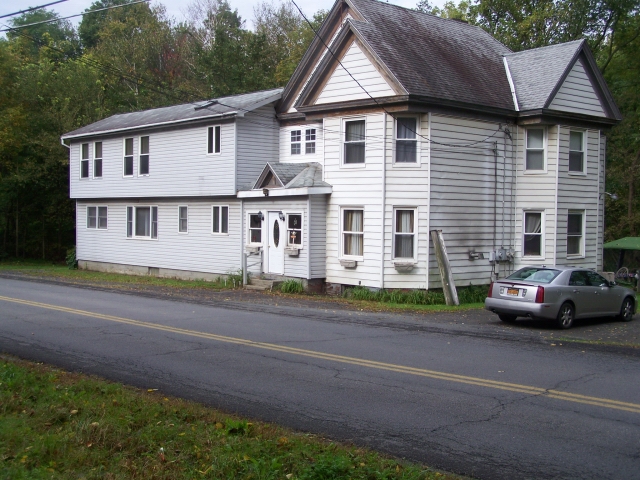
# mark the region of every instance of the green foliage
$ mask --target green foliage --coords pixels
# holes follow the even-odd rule
[[[345,291],[344,297],[356,300],[373,301],[375,302],[397,304],[422,305],[446,305],[444,294],[440,291],[430,290],[410,290],[406,291],[400,290],[372,290],[365,287],[356,286]],[[488,290],[488,286],[470,286],[458,288],[457,291],[460,304],[477,303],[484,302]]]
[[[281,292],[286,293],[299,294],[304,293],[304,287],[301,281],[290,279],[283,282],[282,283],[279,288]]]
[[[78,261],[76,255],[76,247],[70,248],[72,249],[67,250],[67,254],[65,259],[67,265],[70,270],[73,270],[78,268]]]

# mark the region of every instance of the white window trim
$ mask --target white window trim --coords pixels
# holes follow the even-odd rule
[[[352,117],[343,117],[341,120],[340,143],[340,168],[349,169],[361,169],[366,168],[367,160],[367,116],[354,116]],[[354,121],[361,121],[364,120],[365,124],[365,158],[363,163],[355,163],[349,164],[345,163],[345,151],[346,123]]]
[[[417,263],[418,234],[417,223],[418,225],[418,208],[414,206],[410,207],[398,206],[393,206],[392,229],[392,259],[400,261],[407,260],[412,260]],[[396,234],[403,234],[396,232],[396,212],[399,210],[411,210],[414,212],[413,225],[414,235],[413,253],[413,257],[395,257]]]
[[[340,239],[340,249],[338,259],[364,261],[364,250],[365,246],[364,241],[364,237],[365,231],[364,226],[365,214],[364,216],[365,210],[364,206],[361,205],[357,206],[341,206],[340,209],[339,225]],[[363,229],[362,233],[363,239],[363,256],[349,255],[344,254],[344,235],[345,231],[343,230],[344,224],[344,212],[347,210],[358,210],[362,211],[363,221]]]
[[[294,211],[292,212],[283,212],[285,215],[285,230],[287,239],[286,246],[292,248],[302,249],[304,245],[304,213],[300,211]],[[300,215],[301,221],[300,228],[296,228],[295,230],[300,230],[301,240],[300,244],[289,243],[289,215]]]
[[[154,241],[158,241],[159,235],[159,231],[157,232],[158,234],[156,238],[152,238],[152,225],[149,225],[150,236],[140,236],[136,235],[136,209],[141,208],[156,208],[158,217],[157,224],[158,222],[158,231],[159,229],[159,210],[158,205],[145,204],[143,205],[126,205],[126,207],[124,208],[132,207],[132,233],[131,237],[126,236],[127,232],[127,228],[125,228],[125,238],[132,240]],[[151,209],[150,214],[150,222],[152,223],[152,219],[153,215]],[[125,224],[127,223],[127,214],[125,208]]]
[[[206,135],[205,145],[206,155],[209,156],[220,156],[222,152],[221,143],[222,145],[222,132],[221,125],[210,125],[205,129]],[[209,133],[210,129],[212,132],[212,143],[213,151],[209,153]],[[215,133],[216,129],[220,131],[218,145],[216,145],[216,136]],[[218,147],[219,152],[216,152],[216,146]]]
[[[87,204],[85,211],[85,230],[96,231],[109,231],[109,210],[108,205],[92,204]],[[103,207],[107,209],[107,228],[99,228],[99,207]],[[96,208],[96,227],[88,227],[88,208]]]
[[[574,129],[570,129],[569,136],[573,132],[577,132],[582,133],[583,170],[582,172],[578,171],[573,171],[569,170],[569,164],[567,164],[568,174],[572,176],[587,176],[588,159],[587,152],[587,147],[588,143],[587,139],[588,135],[587,134],[587,130]],[[570,142],[569,144],[569,152],[571,152]]]
[[[421,166],[421,138],[420,134],[421,130],[421,115],[409,115],[398,115],[398,117],[394,117],[393,128],[393,139],[392,166],[399,168],[416,168]],[[404,162],[396,162],[396,155],[397,147],[396,149],[397,139],[397,122],[398,118],[416,118],[416,162],[412,163]]]
[[[580,214],[582,218],[581,223],[582,232],[581,233],[581,241],[580,252],[582,253],[576,254],[570,254],[567,252],[567,259],[574,259],[585,258],[585,250],[586,246],[585,242],[586,232],[586,214],[585,210],[573,210],[569,209],[567,213],[567,231],[566,235],[567,243],[567,249],[568,251],[568,240],[569,236],[568,229],[568,218],[571,213],[576,215]]]
[[[304,130],[303,126],[297,126],[288,130],[288,146],[289,144],[288,153],[290,157],[296,158],[300,156],[304,156]],[[292,134],[297,131],[301,132],[300,133],[300,141],[293,142],[292,138]],[[292,147],[295,143],[300,145],[300,152],[295,154],[292,151]]]
[[[92,143],[84,142],[79,144],[79,172],[78,170],[80,180],[90,180],[92,175],[91,168],[91,153],[90,149],[92,148]],[[83,160],[87,162],[87,176],[85,177],[82,176],[82,164]],[[83,157],[83,145],[88,145],[88,156],[85,160]]]
[[[178,205],[178,225],[177,232],[182,235],[185,235],[189,233],[189,209],[188,205]],[[185,231],[181,231],[180,228],[180,220],[181,222],[180,212],[181,208],[186,208],[187,210],[187,218],[186,216],[187,222],[187,228]]]
[[[523,168],[523,173],[526,175],[543,175],[548,173],[548,131],[547,127],[541,126],[532,126],[534,125],[525,128],[524,143]],[[543,129],[543,164],[544,168],[541,170],[527,170],[527,146],[528,130],[532,130],[535,129]]]
[[[545,248],[546,244],[545,239],[546,230],[545,225],[546,220],[545,209],[523,209],[522,217],[521,245],[522,258],[532,260],[544,260],[546,257]],[[525,234],[525,217],[527,213],[541,213],[541,234],[540,232],[541,240],[540,255],[524,255]]]
[[[123,161],[122,168],[122,174],[123,178],[133,178],[135,175],[135,164],[136,166],[135,157],[135,137],[125,137],[122,141],[122,150],[123,156],[122,154]],[[133,163],[132,168],[132,175],[125,175],[125,157],[127,157],[126,152],[126,140],[130,138],[133,141],[132,150]]]
[[[149,177],[150,175],[151,168],[150,167],[151,154],[150,153],[151,148],[150,135],[142,135],[138,137],[138,159],[137,166],[138,166],[137,173],[137,177]],[[149,153],[145,154],[149,156],[149,173],[145,174],[141,174],[140,172],[141,170],[140,166],[142,153],[141,151],[142,143],[142,138],[145,137],[149,138]]]
[[[250,224],[250,219],[251,215],[258,215],[259,211],[255,210],[256,211],[246,211],[246,218],[246,246],[252,246],[254,247],[263,246],[265,240],[264,235],[264,218],[261,222],[261,228],[260,226],[261,234],[261,242],[257,243],[258,242],[251,242],[250,239],[251,238],[250,231],[251,231]]]
[[[104,142],[100,141],[97,141],[93,143],[93,156],[91,178],[99,180],[103,178],[104,174],[104,159],[103,161],[104,153]],[[98,160],[102,161],[102,175],[100,176],[99,177],[95,175],[96,170],[95,166],[96,164],[96,160]],[[100,157],[96,157],[96,144],[98,144],[99,143],[103,144],[102,145],[102,156]]]
[[[217,205],[212,205],[211,210],[211,225],[210,234],[217,236],[228,236],[230,228],[229,229],[230,222],[230,218],[231,210],[228,204],[215,204]],[[222,208],[226,207],[228,212],[227,217],[227,232],[213,232],[213,219],[214,215],[213,214],[214,208]],[[220,212],[219,219],[219,229],[221,229],[222,216]]]

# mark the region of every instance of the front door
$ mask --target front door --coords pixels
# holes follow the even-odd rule
[[[279,217],[281,212],[268,212],[268,267],[269,273],[278,274],[284,274],[284,246],[286,239],[286,229],[284,228],[284,224]]]

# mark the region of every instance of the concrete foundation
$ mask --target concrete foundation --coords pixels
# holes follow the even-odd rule
[[[163,278],[172,278],[184,280],[192,280],[215,281],[218,279],[225,279],[229,275],[223,274],[218,274],[170,269],[155,267],[148,267],[92,261],[78,260],[78,269],[85,270],[143,276],[153,276]]]

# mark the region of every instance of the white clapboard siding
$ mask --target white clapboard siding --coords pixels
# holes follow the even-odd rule
[[[89,205],[106,205],[108,209],[108,229],[86,229],[86,203],[82,201],[77,202],[77,258],[81,260],[147,267],[164,268],[186,271],[219,274],[238,272],[241,268],[241,221],[240,201],[234,198],[227,198],[218,202],[210,201],[166,201],[156,202],[111,200],[106,203],[89,203]],[[158,240],[131,238],[126,238],[126,209],[127,205],[158,205]],[[216,205],[229,205],[229,234],[212,234],[212,206]],[[178,206],[188,206],[188,233],[178,233]]]
[[[602,107],[601,103],[580,59],[578,59],[564,81],[550,105],[549,109],[605,117],[606,115]]]
[[[556,257],[555,249],[556,223],[555,213],[556,205],[556,186],[558,135],[558,126],[551,126],[545,129],[546,141],[545,157],[546,167],[546,173],[525,173],[525,129],[517,127],[513,134],[516,141],[516,161],[517,167],[516,185],[515,234],[515,269],[528,264],[553,265]],[[523,217],[526,210],[542,211],[544,220],[543,231],[544,235],[543,244],[543,256],[539,258],[523,257]]]
[[[315,103],[320,104],[369,98],[369,95],[376,97],[390,96],[395,95],[394,91],[360,48],[355,40],[341,60],[342,66],[338,65],[321,92]]]
[[[235,171],[235,123],[221,123],[221,154],[207,155],[207,127],[217,125],[212,123],[207,125],[185,128],[174,128],[142,134],[150,136],[150,174],[146,176],[138,176],[139,133],[134,136],[134,177],[123,177],[124,139],[130,136],[115,136],[95,138],[90,143],[90,149],[93,153],[93,141],[103,141],[103,178],[93,179],[93,162],[90,162],[90,179],[80,179],[80,151],[82,142],[73,141],[70,148],[70,196],[77,199],[98,198],[131,198],[230,195],[235,193],[234,177]]]
[[[365,164],[356,168],[341,165],[342,153],[342,117],[325,117],[325,181],[332,185],[333,189],[327,208],[326,235],[326,277],[328,282],[355,285],[360,284],[373,287],[380,287],[382,208],[382,178],[383,156],[382,141],[384,130],[384,114],[377,113],[359,117],[366,120],[366,129]],[[355,269],[349,269],[340,265],[341,249],[341,207],[364,208],[364,260],[359,262]]]
[[[310,241],[310,278],[326,278],[326,229],[328,196],[324,195],[314,195],[309,197],[310,211],[309,217],[310,219],[309,229]]]
[[[558,186],[558,198],[557,255],[556,264],[561,265],[576,265],[592,268],[597,268],[598,247],[599,231],[598,219],[599,197],[599,165],[600,161],[599,142],[600,132],[596,130],[586,130],[586,175],[569,173],[569,140],[570,128],[561,126]],[[584,250],[583,255],[579,257],[567,255],[567,215],[570,210],[584,212]]]
[[[253,185],[262,171],[267,162],[275,162],[278,158],[278,142],[279,128],[275,115],[275,111],[272,105],[266,105],[237,119],[237,188],[241,189],[249,185]]]
[[[434,142],[431,146],[430,159],[431,181],[429,230],[441,230],[444,239],[456,286],[490,283],[492,267],[488,260],[489,252],[495,247],[512,248],[515,242],[513,235],[513,202],[514,198],[511,144],[497,123],[438,115],[431,115],[431,137]],[[429,288],[440,288],[441,284],[437,261],[430,238],[425,238],[429,246]],[[484,253],[485,259],[469,260],[469,251]],[[497,155],[493,151],[497,145]]]
[[[323,164],[324,154],[323,148],[324,144],[323,139],[323,127],[322,123],[309,123],[309,124],[281,127],[279,134],[279,161],[283,163],[300,163],[317,162]],[[316,129],[315,153],[311,154],[306,154],[305,141],[305,133],[307,129]],[[301,154],[291,155],[291,132],[295,130],[301,130]]]

